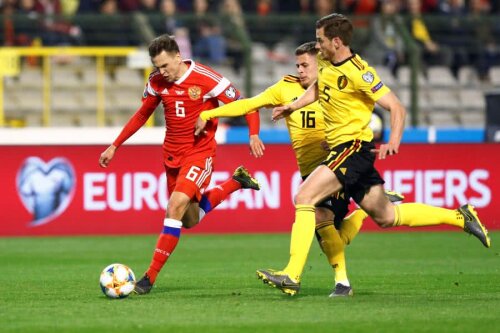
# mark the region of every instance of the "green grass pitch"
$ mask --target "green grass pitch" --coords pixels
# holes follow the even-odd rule
[[[215,332],[500,332],[500,257],[498,247],[500,233],[492,233],[492,249],[486,249],[475,239],[459,232],[384,233],[361,233],[347,249],[349,275],[356,296],[346,299],[329,299],[328,295],[333,285],[332,272],[317,244],[313,244],[302,282],[301,292],[296,297],[289,297],[257,280],[255,270],[259,268],[282,268],[288,260],[289,234],[237,235],[185,235],[158,280],[151,294],[118,300],[108,299],[101,293],[98,282],[100,271],[109,263],[120,262],[130,266],[139,278],[149,263],[156,236],[45,238],[0,238],[0,331],[5,332]]]

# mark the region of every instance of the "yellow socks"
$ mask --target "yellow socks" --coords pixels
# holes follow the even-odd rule
[[[457,210],[453,210],[417,203],[404,203],[406,204],[395,205],[395,217],[394,226],[401,226],[401,225],[413,227],[426,226],[430,226],[444,224],[452,225],[463,229],[464,225],[464,221],[460,214]]]
[[[294,280],[299,281],[306,261],[315,231],[315,209],[314,205],[296,205],[296,214],[295,221],[292,228],[290,248],[290,259],[288,264],[284,271],[287,274]]]
[[[343,220],[338,231],[330,221],[327,221],[316,224],[316,231],[319,237],[320,245],[335,273],[335,283],[341,283],[346,286],[350,285],[347,276],[345,254],[344,249],[354,238],[358,234],[364,220],[368,215],[361,209],[357,209]]]
[[[343,221],[338,232],[330,221],[318,225],[317,231],[321,239],[320,244],[335,272],[336,283],[348,284],[344,251],[345,245],[349,244],[358,233],[367,214],[362,209],[358,209]],[[299,281],[308,256],[315,230],[315,207],[311,205],[296,205],[296,212],[295,221],[292,228],[290,247],[290,259],[288,265],[283,271],[293,279]],[[394,206],[395,216],[394,226],[408,226],[413,227],[446,224],[455,226],[463,229],[464,223],[462,215],[456,210],[440,208],[418,203],[407,203]]]
[[[349,286],[349,282],[347,277],[345,256],[344,247],[345,249],[345,244],[337,230],[331,221],[326,221],[317,225],[316,230],[319,236],[320,245],[335,273],[335,283],[340,283]]]
[[[356,209],[353,213],[346,217],[342,222],[340,226],[339,233],[345,245],[349,245],[354,238],[359,232],[364,220],[368,215],[366,212],[361,209]]]

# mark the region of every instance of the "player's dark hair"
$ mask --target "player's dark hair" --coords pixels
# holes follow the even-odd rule
[[[352,38],[353,32],[353,27],[352,23],[348,18],[341,14],[336,13],[332,13],[319,19],[316,23],[316,29],[324,28],[324,35],[330,40],[336,37],[342,40],[344,45],[349,46]]]
[[[316,49],[316,42],[312,41],[314,42],[307,42],[299,46],[295,49],[295,55],[297,56],[301,55],[306,54],[306,53],[310,55],[315,56],[319,51],[320,50]]]
[[[178,45],[173,37],[166,34],[164,34],[152,40],[148,48],[150,57],[153,58],[160,54],[161,52],[165,51],[168,53],[180,53]]]

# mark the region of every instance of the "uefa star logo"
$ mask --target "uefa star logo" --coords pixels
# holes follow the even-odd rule
[[[23,163],[17,174],[16,180],[17,190],[22,202],[26,208],[33,216],[30,226],[39,226],[49,222],[61,214],[67,208],[73,197],[76,179],[74,170],[71,164],[64,158],[55,158],[46,163],[41,159],[37,157],[29,157]]]

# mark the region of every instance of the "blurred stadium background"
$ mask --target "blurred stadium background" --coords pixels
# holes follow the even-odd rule
[[[267,146],[265,157],[257,160],[248,155],[248,133],[243,119],[223,119],[218,131],[218,155],[212,185],[226,179],[238,165],[245,164],[263,184],[260,192],[239,191],[207,216],[198,227],[183,232],[183,239],[150,296],[109,303],[98,289],[98,275],[102,268],[115,261],[130,265],[138,277],[146,269],[167,201],[161,151],[164,129],[162,109],[122,148],[109,169],[98,168],[98,157],[138,107],[151,66],[145,47],[153,37],[166,33],[175,35],[184,56],[211,66],[232,81],[247,96],[253,96],[295,70],[293,51],[299,44],[315,39],[314,21],[336,10],[349,16],[356,26],[352,49],[373,65],[387,85],[396,91],[409,112],[400,155],[376,163],[389,188],[402,192],[407,199],[450,208],[472,202],[489,230],[500,229],[499,173],[500,139],[500,1],[492,0],[0,0],[0,168],[2,191],[0,195],[0,309],[1,332],[96,332],[107,330],[161,332],[295,332],[340,330],[370,332],[453,332],[498,331],[499,299],[498,231],[492,233],[492,249],[486,250],[474,239],[445,227],[436,232],[361,233],[348,251],[348,267],[356,298],[336,301],[326,298],[334,280],[317,246],[313,245],[300,296],[291,302],[256,283],[255,268],[278,267],[288,259],[289,234],[294,212],[292,197],[300,181],[284,122],[271,123],[269,110],[261,110],[261,136]],[[376,111],[379,136],[387,138],[389,122],[388,113]],[[366,222],[362,230],[380,230],[372,223]],[[229,237],[217,234],[234,233]]]
[[[377,70],[383,81],[397,93],[409,112],[402,143],[421,144],[406,148],[408,152],[390,161],[377,163],[389,186],[404,193],[408,199],[451,208],[470,200],[491,221],[489,225],[498,226],[495,189],[499,181],[493,168],[498,145],[487,143],[500,141],[500,8],[499,1],[477,0],[308,0],[294,1],[264,0],[260,1],[214,0],[179,1],[169,0],[0,0],[0,44],[0,143],[5,156],[11,156],[3,166],[4,174],[11,174],[10,193],[2,204],[18,207],[20,211],[9,209],[7,214],[24,226],[16,232],[4,230],[4,234],[23,234],[66,233],[54,222],[39,228],[27,227],[17,212],[28,215],[31,202],[26,196],[19,202],[23,186],[30,186],[21,175],[26,165],[48,170],[64,158],[74,165],[67,177],[75,178],[75,201],[83,201],[83,212],[98,211],[99,185],[104,181],[105,212],[114,211],[114,220],[125,214],[131,222],[130,209],[113,209],[113,205],[121,208],[116,192],[128,184],[127,166],[115,162],[112,171],[96,175],[94,160],[105,146],[113,141],[119,130],[139,106],[145,82],[151,70],[151,63],[146,50],[149,42],[156,36],[167,33],[175,36],[184,56],[209,65],[231,80],[247,96],[253,96],[295,70],[294,50],[300,44],[315,39],[314,23],[320,17],[338,10],[350,16],[356,28],[351,48],[368,60]],[[287,199],[297,189],[295,163],[290,162],[276,170],[275,157],[292,161],[288,135],[284,122],[271,123],[269,110],[261,110],[261,138],[269,145],[268,158],[262,163],[246,157],[247,132],[245,120],[236,118],[222,119],[217,138],[218,142],[243,146],[220,145],[218,170],[223,180],[241,162],[259,172],[267,190],[245,203],[246,219],[258,218],[260,208],[280,220],[280,213],[287,217],[294,211]],[[130,143],[152,145],[143,151],[157,152],[164,132],[163,113],[160,107],[144,128],[131,138]],[[154,181],[146,182],[154,190],[162,186],[161,169],[152,153],[135,160],[136,150],[123,150],[121,159],[135,161],[133,171],[147,170]],[[146,207],[152,215],[150,224],[142,232],[154,232],[157,224],[152,222],[165,205],[164,195],[150,201],[144,194],[126,207]],[[376,136],[383,140],[389,134],[389,113],[376,109],[373,123]],[[82,207],[73,203],[65,213],[73,212],[72,218],[83,219]],[[93,223],[104,223],[110,216],[96,214]],[[145,191],[139,175],[132,191]],[[224,209],[236,209],[241,202],[233,200]],[[243,223],[224,227],[246,230]],[[80,233],[98,232],[100,224]],[[276,230],[288,230],[288,223],[282,222]],[[284,180],[272,180],[274,171]],[[428,143],[450,144],[443,147]],[[31,155],[39,159],[27,162]]]
[[[285,74],[295,73],[293,51],[297,45],[314,39],[314,22],[318,17],[337,10],[349,15],[355,23],[356,31],[352,48],[375,66],[385,83],[396,91],[409,111],[408,128],[433,126],[438,128],[473,129],[478,131],[460,137],[464,140],[484,141],[487,121],[487,108],[498,108],[500,85],[500,18],[498,1],[478,0],[368,0],[252,1],[224,0],[217,1],[131,0],[122,1],[2,0],[0,6],[2,10],[0,42],[4,46],[0,51],[3,101],[0,107],[0,124],[6,127],[59,126],[122,126],[136,108],[150,64],[144,48],[153,37],[165,33],[175,35],[185,56],[209,64],[231,80],[248,96],[252,96],[278,80]],[[162,118],[159,114],[149,125],[161,126]],[[268,116],[263,116],[264,126],[271,126]],[[228,122],[234,126],[243,124],[239,119]],[[387,127],[387,115],[382,113]]]

